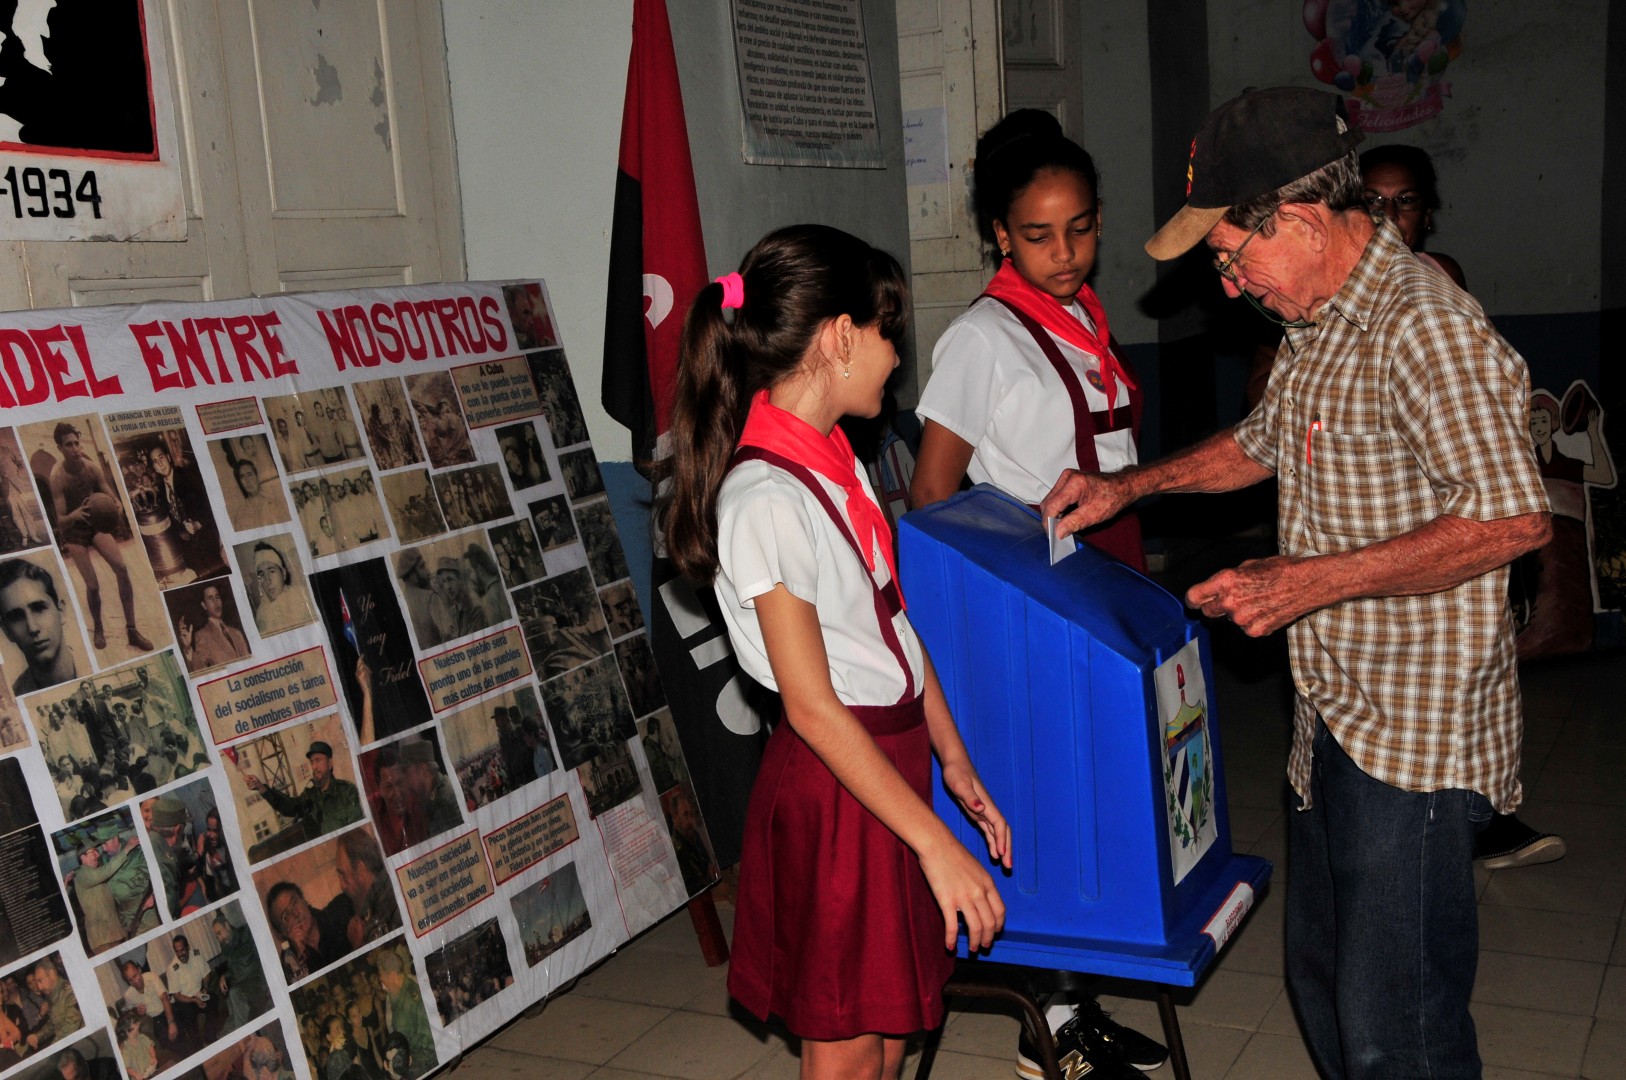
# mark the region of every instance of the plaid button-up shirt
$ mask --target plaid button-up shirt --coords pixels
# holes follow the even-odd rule
[[[1279,477],[1279,549],[1290,557],[1350,552],[1416,530],[1442,515],[1484,522],[1548,510],[1527,434],[1529,379],[1525,362],[1496,331],[1473,299],[1413,257],[1392,225],[1382,222],[1352,273],[1309,329],[1287,330],[1264,401],[1234,431],[1242,452]],[[1303,617],[1287,631],[1297,698],[1289,780],[1308,806],[1311,744],[1317,712],[1351,759],[1370,776],[1406,791],[1465,789],[1483,793],[1500,812],[1512,811],[1522,798],[1518,777],[1523,726],[1507,591],[1506,567],[1432,594],[1343,601]]]

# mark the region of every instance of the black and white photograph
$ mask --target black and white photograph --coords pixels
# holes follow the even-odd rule
[[[559,454],[559,464],[569,498],[573,503],[604,492],[605,488],[596,457],[591,447]]]
[[[595,582],[603,586],[630,576],[619,537],[618,529],[607,499],[588,502],[576,507],[576,517]]]
[[[143,845],[129,808],[110,811],[54,833],[52,837],[60,877],[87,955],[95,956],[161,925],[161,911]]]
[[[461,409],[456,389],[449,372],[440,371],[405,376],[407,392],[414,410],[431,468],[438,469],[475,462],[476,458],[466,421]]]
[[[576,769],[588,807],[590,817],[595,819],[607,811],[638,795],[641,789],[640,779],[628,745],[621,740],[602,747]]]
[[[679,783],[687,783],[690,779],[669,709],[662,709],[638,722],[640,740],[655,792],[660,795]]]
[[[505,585],[511,589],[542,577],[546,570],[530,521],[524,517],[515,521],[492,527],[488,533]]]
[[[482,464],[433,475],[433,481],[440,506],[448,527],[455,530],[512,516],[514,512],[503,484],[500,468],[494,464]]]
[[[195,677],[249,658],[251,651],[230,578],[220,577],[171,590],[164,595],[178,647],[189,674]]]
[[[427,470],[419,468],[381,476],[380,481],[398,541],[405,543],[412,543],[443,534],[447,531],[447,526]]]
[[[192,707],[190,693],[173,653],[168,650],[153,657],[58,686],[25,702],[67,821],[74,821],[163,786],[210,763]]]
[[[450,940],[442,947],[425,955],[425,969],[442,1024],[448,1024],[513,985],[514,979],[508,956],[508,947],[496,918],[490,918],[473,929]]]
[[[260,638],[270,637],[313,622],[315,617],[308,583],[296,542],[291,533],[283,532],[235,545],[233,551]]]
[[[366,458],[354,416],[342,387],[329,387],[295,394],[262,398],[262,402],[270,430],[282,461],[284,474],[293,476],[326,466]]]
[[[371,471],[367,466],[357,466],[306,479],[290,486],[295,506],[305,533],[310,556],[314,558],[345,552],[389,535]]]
[[[623,689],[619,672],[612,657],[606,656],[544,683],[542,688],[545,713],[553,726],[556,747],[563,767],[572,769],[609,748],[624,744],[637,735],[636,725]]]
[[[118,663],[171,643],[157,584],[144,547],[119,496],[116,461],[100,416],[84,415],[20,426],[16,431],[64,562],[73,570],[72,589],[58,592],[63,601],[77,595],[80,620],[87,630],[97,664]]]
[[[217,482],[230,524],[237,532],[246,532],[289,522],[291,515],[267,437],[263,434],[249,434],[212,440],[207,443]]]
[[[51,7],[13,4],[3,30],[14,45],[0,55],[0,111],[7,140],[35,151],[64,151],[90,163],[111,158],[151,160],[160,153],[153,119],[157,101],[151,79],[141,5],[112,4],[93,21],[62,12],[49,19]]]
[[[224,573],[226,568],[219,527],[214,516],[207,482],[177,412],[176,426],[113,438],[121,478],[147,558],[161,588],[170,588]],[[113,431],[120,431],[121,413],[106,418]],[[129,414],[134,420],[143,414]]]
[[[639,634],[617,642],[614,648],[618,666],[624,680],[634,716],[645,716],[666,705],[666,700],[647,635]]]
[[[527,353],[527,360],[549,427],[554,447],[560,449],[588,441],[589,435],[580,403],[563,350]]]
[[[542,444],[532,420],[496,428],[496,434],[508,480],[513,491],[519,492],[548,482],[551,478]]]
[[[509,620],[511,612],[495,558],[483,533],[474,531],[409,548],[395,554],[394,565],[420,649],[427,650]]]
[[[534,526],[537,541],[544,551],[550,551],[575,543],[577,539],[576,531],[566,498],[561,495],[531,503],[527,509]]]
[[[386,472],[423,462],[423,452],[412,422],[412,410],[399,379],[388,378],[352,384],[352,387],[375,467]]]
[[[3,491],[4,506],[0,508],[0,553],[9,553],[40,546],[50,542],[45,513],[39,501],[38,493],[22,454],[14,427],[2,427],[0,431],[0,487]]]
[[[593,590],[588,572],[581,568],[514,591],[513,599],[532,664],[539,677],[545,679],[568,671],[605,654],[611,646],[602,611]]]
[[[442,734],[463,794],[465,808],[471,812],[509,794],[553,772],[556,767],[535,690],[528,685],[483,701],[442,720]]]
[[[21,695],[70,681],[92,670],[76,606],[70,603],[66,580],[55,552],[46,549],[0,559],[0,643],[0,662],[13,695]]]
[[[644,628],[644,622],[633,583],[628,579],[600,588],[599,593],[611,637],[617,639]]]
[[[570,861],[555,869],[545,877],[512,897],[511,903],[528,967],[534,967],[591,928],[591,917],[580,884],[575,863]]]

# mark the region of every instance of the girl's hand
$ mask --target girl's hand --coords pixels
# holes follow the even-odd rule
[[[942,774],[945,787],[959,804],[962,810],[981,830],[987,843],[990,857],[1008,870],[1012,868],[1012,857],[1009,826],[986,792],[976,771],[968,760],[943,766]]]
[[[953,951],[958,933],[958,917],[963,917],[966,924],[969,951],[974,953],[990,947],[1003,926],[1005,909],[991,877],[979,859],[945,832],[943,842],[932,849],[920,853],[920,863],[932,892],[939,904],[945,921],[945,948]]]

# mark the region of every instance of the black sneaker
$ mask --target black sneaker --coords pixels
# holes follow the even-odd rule
[[[1087,998],[1079,1005],[1073,1022],[1093,1031],[1100,1041],[1116,1046],[1123,1061],[1134,1068],[1144,1072],[1159,1068],[1168,1059],[1168,1051],[1163,1044],[1135,1030],[1116,1023],[1093,998]]]
[[[1475,838],[1474,858],[1490,870],[1520,867],[1556,861],[1566,854],[1567,848],[1562,838],[1552,834],[1540,833],[1519,820],[1516,816],[1497,814]]]
[[[1140,1080],[1139,1075],[1124,1059],[1117,1043],[1099,1036],[1096,1031],[1080,1022],[1080,1017],[1076,1014],[1053,1034],[1057,1062],[1062,1076],[1068,1080]],[[1024,1080],[1044,1080],[1045,1075],[1036,1046],[1023,1024],[1019,1038],[1016,1075]]]

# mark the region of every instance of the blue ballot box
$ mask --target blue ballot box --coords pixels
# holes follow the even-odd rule
[[[1131,569],[1085,545],[1052,567],[1048,541],[1036,512],[989,488],[977,488],[901,519],[899,571],[912,623],[927,646],[973,760],[1013,832],[1013,871],[995,875],[1007,908],[1005,930],[986,958],[999,962],[1192,986],[1243,917],[1271,873],[1267,860],[1232,853],[1207,633],[1176,598]],[[937,782],[934,809],[970,849],[985,852],[987,844]]]

